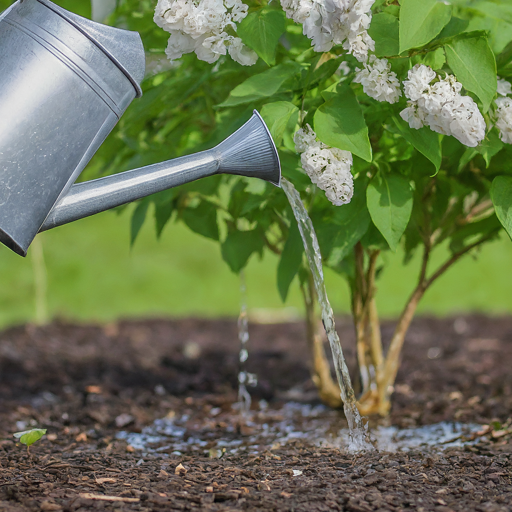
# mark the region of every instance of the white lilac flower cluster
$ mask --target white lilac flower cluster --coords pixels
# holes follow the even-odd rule
[[[168,58],[172,61],[180,58],[183,54],[195,52],[199,59],[211,63],[217,61],[221,55],[228,53],[235,61],[243,65],[249,66],[254,64],[258,58],[255,52],[243,44],[240,38],[230,35],[225,31],[230,27],[236,32],[236,24],[246,17],[248,12],[248,6],[240,0],[158,0],[155,11],[154,20],[157,25],[171,34],[166,51]]]
[[[453,136],[463,144],[469,147],[475,147],[484,139],[486,126],[484,119],[473,99],[468,96],[462,96],[460,93],[462,86],[451,74],[442,79],[428,66],[418,64],[408,72],[408,80],[404,80],[404,88],[405,96],[409,99],[407,108],[399,114],[409,124],[411,128],[418,129],[426,125],[435,132]],[[436,78],[440,79],[431,85]]]
[[[395,72],[391,72],[391,67],[387,59],[379,59],[374,55],[370,55],[368,63],[364,64],[363,70],[358,68],[354,82],[359,83],[363,86],[363,91],[369,96],[381,102],[396,103],[401,95],[400,83]]]
[[[497,91],[499,96],[495,101],[494,122],[500,133],[500,139],[505,143],[512,144],[512,98],[508,97],[512,95],[512,85],[507,81],[503,79],[498,79],[498,86]]]
[[[312,41],[315,51],[320,52],[329,51],[334,45],[343,44],[343,48],[360,62],[365,62],[368,57],[368,50],[375,50],[375,43],[367,32],[371,21],[371,8],[375,0],[281,0],[281,4],[288,17],[303,25],[303,33]]]
[[[308,175],[313,183],[326,192],[326,197],[336,206],[340,206],[349,203],[352,198],[354,190],[353,185],[353,178],[350,170],[353,160],[350,152],[330,147],[316,140],[316,134],[308,124],[303,128],[299,129],[294,136],[294,140],[297,152],[301,153],[301,163],[304,170]]]

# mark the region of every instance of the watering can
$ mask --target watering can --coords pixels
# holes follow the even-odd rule
[[[71,222],[176,186],[219,173],[226,173],[261,178],[276,185],[280,184],[280,164],[276,149],[265,123],[256,111],[249,121],[215,148],[195,154],[78,184],[74,182],[135,97],[140,97],[142,93],[140,85],[145,73],[145,53],[139,34],[95,23],[63,9],[48,0],[19,0],[0,15],[0,242],[23,257],[37,233]]]

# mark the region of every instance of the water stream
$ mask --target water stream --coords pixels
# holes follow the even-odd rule
[[[246,365],[249,355],[249,348],[248,344],[249,340],[247,303],[247,294],[245,274],[243,270],[240,273],[240,312],[238,320],[238,334],[240,343],[239,362],[239,369],[238,380],[239,386],[238,397],[239,401],[237,405],[242,413],[247,413],[251,407],[251,396],[247,388],[253,386],[257,385],[257,376],[247,371]]]
[[[323,272],[322,259],[318,242],[312,222],[298,192],[291,182],[282,177],[281,185],[290,203],[299,228],[311,272],[313,276],[323,323],[331,349],[337,378],[340,389],[340,393],[349,427],[349,436],[353,450],[372,450],[373,446],[370,442],[367,427],[364,423],[357,408],[357,402],[339,338],[335,328],[334,314],[327,295]]]

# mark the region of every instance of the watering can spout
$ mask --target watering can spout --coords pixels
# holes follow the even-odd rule
[[[252,118],[237,131],[213,149],[86,182],[73,185],[68,193],[54,207],[41,227],[40,232],[119,206],[167,189],[217,174],[231,174],[262,179],[280,187],[281,172],[277,150],[265,124],[258,112],[254,111]]]
[[[98,24],[65,10],[48,0],[19,0],[0,15],[0,242],[24,257],[37,233],[141,198],[157,192],[215,174],[226,173],[257,177],[280,185],[280,167],[276,148],[262,119],[256,111],[248,122],[223,142],[211,150],[84,183],[73,184],[133,100],[142,94],[140,83],[144,77],[145,53],[139,34]]]

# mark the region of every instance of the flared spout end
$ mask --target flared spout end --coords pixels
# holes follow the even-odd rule
[[[258,112],[255,109],[253,115],[249,121],[215,148],[221,153],[218,172],[259,178],[280,187],[281,179],[281,168],[278,153],[268,128]]]

